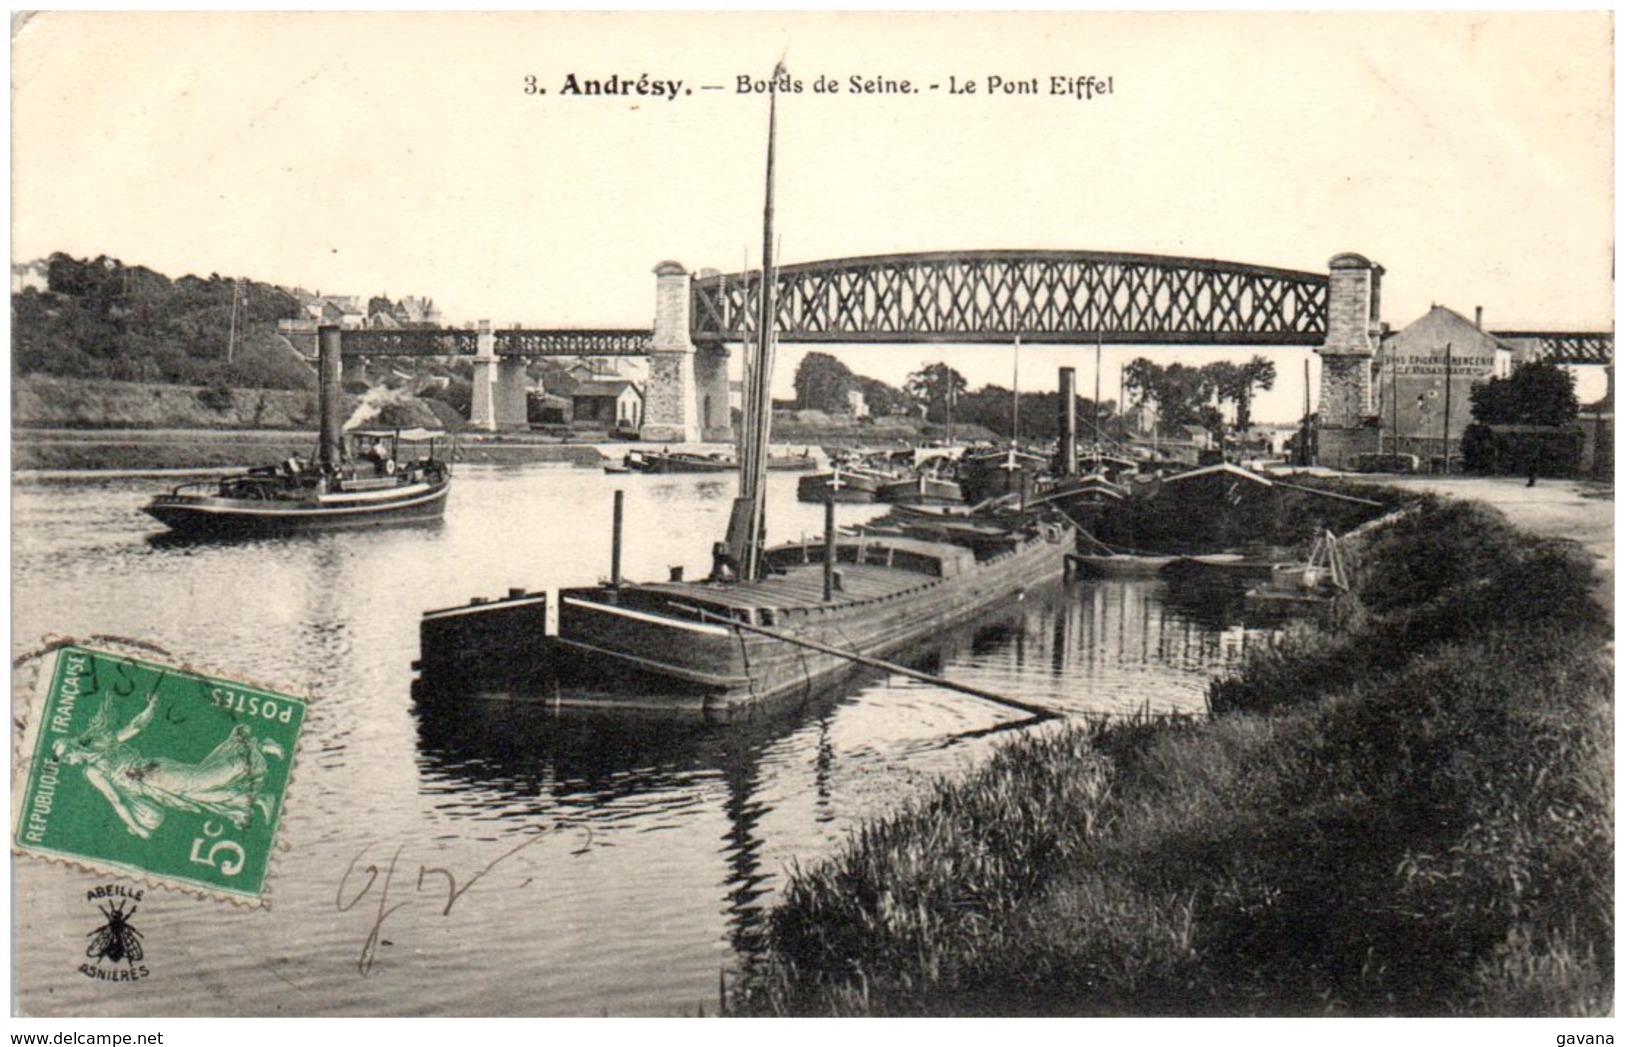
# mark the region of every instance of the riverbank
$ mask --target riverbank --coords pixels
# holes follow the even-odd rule
[[[1612,617],[1614,606],[1614,492],[1612,483],[1565,479],[1544,479],[1531,486],[1522,477],[1434,476],[1388,477],[1389,485],[1405,490],[1429,492],[1452,498],[1479,501],[1502,512],[1514,526],[1533,535],[1575,542],[1594,562],[1598,577],[1595,595]]]
[[[1604,1015],[1613,1009],[1612,651],[1610,617],[1593,597],[1599,580],[1591,557],[1571,542],[1531,535],[1485,505],[1433,497],[1367,536],[1356,551],[1355,594],[1332,631],[1295,633],[1210,689],[1211,720],[1064,727],[1016,741],[978,772],[859,832],[835,859],[797,872],[770,918],[763,951],[731,994],[734,1013],[812,1015]]]
[[[14,470],[76,470],[135,471],[185,469],[235,470],[280,461],[293,455],[314,456],[318,437],[315,430],[202,430],[160,429],[14,429],[12,440],[12,466]],[[455,436],[457,462],[508,465],[539,464],[599,468],[610,455],[592,444],[569,444],[529,434],[460,433]],[[608,449],[618,455],[620,447]]]

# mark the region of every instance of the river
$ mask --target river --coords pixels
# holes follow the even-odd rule
[[[703,572],[732,500],[732,477],[608,475],[572,468],[463,466],[442,523],[355,533],[224,543],[171,542],[137,507],[166,481],[135,477],[18,478],[13,485],[13,657],[25,657],[47,637],[123,637],[161,648],[172,660],[310,697],[311,705],[286,802],[269,911],[147,889],[131,922],[141,931],[148,976],[124,985],[91,980],[78,970],[100,917],[85,893],[108,878],[34,859],[14,859],[14,991],[20,1013],[34,1015],[674,1015],[716,1011],[719,983],[751,943],[789,868],[832,853],[855,826],[982,762],[1020,714],[941,688],[872,671],[802,709],[746,726],[555,717],[544,708],[477,702],[448,714],[419,712],[411,694],[419,613],[524,586],[532,590],[593,583],[608,573],[612,490],[626,490],[625,575],[662,580],[673,563]],[[1080,581],[1036,591],[973,626],[947,633],[914,660],[930,671],[1080,717],[1203,709],[1206,680],[1266,633],[1239,620],[1236,601],[1173,589],[1161,581]],[[794,502],[794,474],[770,477],[771,539],[820,532],[823,508]],[[839,506],[841,523],[862,522],[881,507]]]

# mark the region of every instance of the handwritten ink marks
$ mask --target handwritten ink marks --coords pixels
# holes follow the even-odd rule
[[[499,866],[540,842],[564,831],[568,826],[557,826],[527,836],[461,882],[453,871],[444,867],[419,864],[409,889],[395,879],[406,844],[397,846],[384,866],[374,861],[361,867],[361,862],[374,845],[369,843],[351,860],[336,889],[335,902],[338,912],[351,912],[364,900],[373,899],[367,911],[372,920],[357,959],[357,970],[364,977],[372,972],[380,945],[391,944],[383,935],[384,926],[390,916],[421,897],[440,904],[439,915],[448,918],[464,895]],[[576,855],[586,853],[591,841],[591,830],[586,830],[588,843],[570,853]],[[520,886],[533,882],[528,876]]]

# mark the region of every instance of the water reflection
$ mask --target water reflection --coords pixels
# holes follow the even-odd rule
[[[302,545],[327,544],[336,534],[355,538],[368,534],[373,528],[363,527],[342,530],[326,531],[315,530],[274,535],[259,533],[199,533],[164,531],[147,535],[144,540],[147,546],[158,551],[181,550],[224,546],[247,550],[278,550]],[[444,519],[431,518],[393,522],[378,525],[392,532],[435,531],[444,527]]]
[[[704,564],[733,492],[724,479],[463,467],[443,525],[210,544],[164,540],[138,510],[153,488],[148,480],[21,484],[14,488],[14,655],[38,644],[41,635],[119,634],[160,645],[175,657],[311,696],[272,911],[252,916],[155,893],[142,904],[162,973],[113,998],[37,944],[75,941],[84,935],[81,881],[40,863],[17,864],[18,1007],[40,1014],[172,1013],[179,993],[197,1013],[674,1014],[714,1005],[717,973],[754,946],[788,869],[833,853],[857,826],[982,763],[1002,739],[1029,727],[1023,714],[933,685],[864,669],[801,703],[725,727],[683,721],[561,715],[545,703],[488,702],[411,693],[419,614],[520,585],[536,590],[592,583],[608,565],[611,492],[626,489],[626,576],[663,579],[670,564]],[[1208,679],[1266,636],[1235,591],[1206,591],[1172,580],[1108,580],[1046,586],[907,655],[911,667],[1078,717],[1202,711]],[[551,841],[523,851],[473,887],[450,920],[424,898],[393,916],[372,975],[356,972],[366,913],[335,913],[333,892],[348,863],[365,849],[469,876],[539,831]],[[794,502],[794,474],[769,474],[775,541],[822,528],[822,508]],[[841,524],[861,522],[875,507],[838,506]],[[254,950],[236,947],[251,925]],[[273,957],[276,978],[255,965]]]
[[[804,862],[810,840],[832,845],[861,818],[877,811],[852,786],[903,764],[938,774],[982,749],[993,735],[1028,727],[1034,721],[964,696],[864,668],[803,702],[725,726],[679,717],[609,715],[528,702],[485,700],[417,692],[416,717],[423,794],[439,813],[453,819],[501,820],[586,827],[589,847],[614,848],[621,833],[681,830],[709,805],[723,816],[713,851],[721,863],[714,896],[734,956],[759,948],[766,908],[779,888],[787,857]],[[909,667],[1046,704],[1060,712],[1094,716],[1201,710],[1205,677],[1189,670],[1211,668],[1237,658],[1262,635],[1240,626],[1211,627],[1220,612],[1192,591],[1179,606],[1165,603],[1162,583],[1104,581],[1043,587],[908,654]],[[1185,693],[1169,693],[1166,683],[1188,671]],[[908,792],[892,788],[891,804]]]

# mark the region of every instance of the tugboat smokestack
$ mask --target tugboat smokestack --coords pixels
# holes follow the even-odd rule
[[[614,492],[612,532],[611,585],[618,589],[622,584],[622,572],[621,568],[624,492],[618,489]]]
[[[835,562],[837,555],[837,543],[834,502],[833,497],[827,497],[825,503],[825,519],[823,577],[823,602],[828,603],[833,600],[835,589]]]
[[[1060,443],[1057,466],[1063,476],[1075,476],[1078,472],[1075,370],[1071,367],[1061,367],[1059,371],[1060,415],[1059,419]]]
[[[343,410],[341,339],[340,327],[325,325],[318,328],[320,438],[319,459],[324,471],[336,470],[342,461],[341,417]]]

